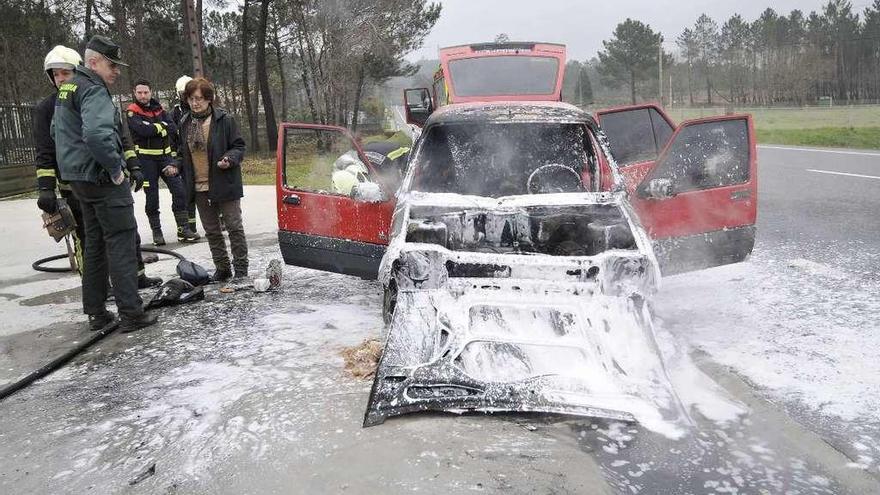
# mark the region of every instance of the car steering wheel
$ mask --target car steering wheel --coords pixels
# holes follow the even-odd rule
[[[574,169],[568,166],[560,164],[545,164],[534,170],[529,176],[527,182],[527,190],[529,194],[555,193],[566,192],[576,192],[582,190],[581,177]]]

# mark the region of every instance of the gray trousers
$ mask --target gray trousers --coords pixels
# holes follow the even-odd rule
[[[91,315],[101,314],[105,309],[108,287],[108,274],[113,286],[116,303],[120,316],[137,317],[143,313],[143,303],[138,293],[138,235],[129,181],[125,179],[121,185],[102,185],[86,182],[71,182],[70,186],[80,203],[85,234],[82,275],[83,308],[85,313]]]
[[[248,248],[243,226],[240,200],[217,202],[210,201],[207,192],[195,192],[195,198],[198,211],[212,255],[212,259],[216,268],[229,270],[231,266],[221,225],[221,216],[229,236],[233,261],[232,266],[235,270],[236,275],[246,275],[248,271]]]

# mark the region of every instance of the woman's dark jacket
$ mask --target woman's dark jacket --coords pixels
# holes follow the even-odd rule
[[[209,175],[209,199],[213,202],[221,202],[239,199],[243,197],[243,188],[241,166],[244,157],[246,146],[234,117],[223,110],[215,107],[210,118],[212,119],[207,144]],[[187,113],[182,117],[179,129],[179,135],[177,155],[189,194],[194,196],[195,190],[194,173],[191,155],[187,139],[189,129],[192,118],[191,114]],[[222,169],[216,165],[225,155],[233,165],[229,169]]]

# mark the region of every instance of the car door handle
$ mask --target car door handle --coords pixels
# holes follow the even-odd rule
[[[283,200],[282,200],[284,204],[293,205],[300,205],[301,201],[299,196],[294,194],[284,196]]]
[[[747,200],[751,198],[751,190],[739,190],[737,191],[733,191],[730,195],[730,199],[734,201],[742,201]]]

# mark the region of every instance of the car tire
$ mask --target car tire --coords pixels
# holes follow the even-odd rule
[[[383,305],[383,311],[382,311],[384,323],[390,325],[397,302],[397,298],[398,292],[396,283],[392,280],[387,287],[384,288]]]

